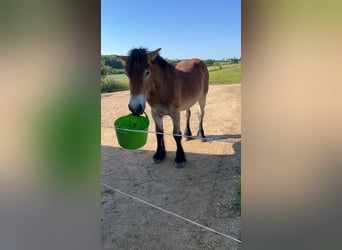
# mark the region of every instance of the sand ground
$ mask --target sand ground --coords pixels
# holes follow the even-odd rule
[[[200,140],[182,141],[187,160],[186,166],[181,169],[175,168],[174,161],[176,145],[172,136],[165,135],[165,144],[167,152],[166,160],[159,164],[152,164],[152,157],[156,148],[156,136],[148,133],[148,139],[145,146],[137,150],[129,150],[123,149],[119,146],[113,126],[115,119],[129,113],[128,107],[129,91],[124,91],[112,93],[105,93],[101,95],[101,123],[102,177],[101,182],[128,194],[139,198],[152,204],[233,237],[239,239],[241,230],[240,217],[230,207],[236,191],[236,183],[240,173],[241,151],[241,84],[232,85],[213,85],[209,88],[203,126],[206,136],[213,139],[205,143]],[[239,244],[235,241],[208,231],[202,228],[114,191],[102,185],[102,243],[103,249],[238,249]],[[192,108],[191,127],[193,134],[197,134],[198,122],[198,104]],[[166,133],[172,133],[172,123],[170,117],[164,117],[164,129]],[[155,130],[149,105],[145,110],[150,118],[149,132]],[[181,128],[185,128],[185,112],[181,113]]]

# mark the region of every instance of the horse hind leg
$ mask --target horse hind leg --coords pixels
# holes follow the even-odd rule
[[[206,97],[205,95],[199,100],[198,104],[199,102],[200,111],[198,116],[199,120],[199,124],[197,136],[202,138],[202,141],[204,141],[205,136],[203,128],[203,119],[205,111],[204,110],[206,103]]]
[[[192,133],[190,127],[190,121],[191,113],[190,108],[186,110],[186,126],[184,132],[184,134],[186,138],[186,140],[190,140],[194,138],[190,137],[192,136]]]

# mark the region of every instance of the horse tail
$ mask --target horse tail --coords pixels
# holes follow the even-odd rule
[[[207,67],[203,61],[201,61],[202,70],[203,74],[202,83],[203,89],[203,93],[205,96],[208,92],[209,86],[209,73]]]

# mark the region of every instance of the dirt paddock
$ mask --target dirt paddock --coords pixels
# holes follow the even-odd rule
[[[114,120],[129,113],[128,109],[129,91],[124,91],[112,93],[105,93],[101,95],[101,123],[102,183],[195,222],[240,240],[240,217],[230,208],[236,191],[237,176],[240,172],[241,150],[241,84],[210,86],[206,106],[203,126],[206,136],[212,140],[205,142],[198,140],[182,141],[187,160],[186,166],[181,169],[175,168],[174,161],[176,145],[172,136],[165,135],[166,158],[161,164],[152,164],[152,157],[156,149],[156,135],[148,134],[147,144],[139,150],[124,150],[118,144],[113,126]],[[238,249],[239,244],[235,241],[202,228],[182,219],[133,199],[102,185],[101,217],[102,231],[102,249]],[[198,127],[198,104],[192,108],[191,127],[192,133],[196,135]],[[164,117],[164,133],[172,133],[172,123],[170,117]],[[151,116],[150,108],[147,104],[146,112],[150,118],[149,131],[155,131],[154,123]],[[185,112],[181,113],[181,129],[185,129]]]

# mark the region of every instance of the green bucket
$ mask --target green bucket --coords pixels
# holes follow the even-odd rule
[[[147,138],[148,133],[147,133],[149,125],[149,121],[148,116],[144,112],[145,116],[135,116],[132,114],[118,118],[114,123],[114,125],[116,132],[118,142],[120,146],[126,149],[137,149],[142,147],[146,144]]]

